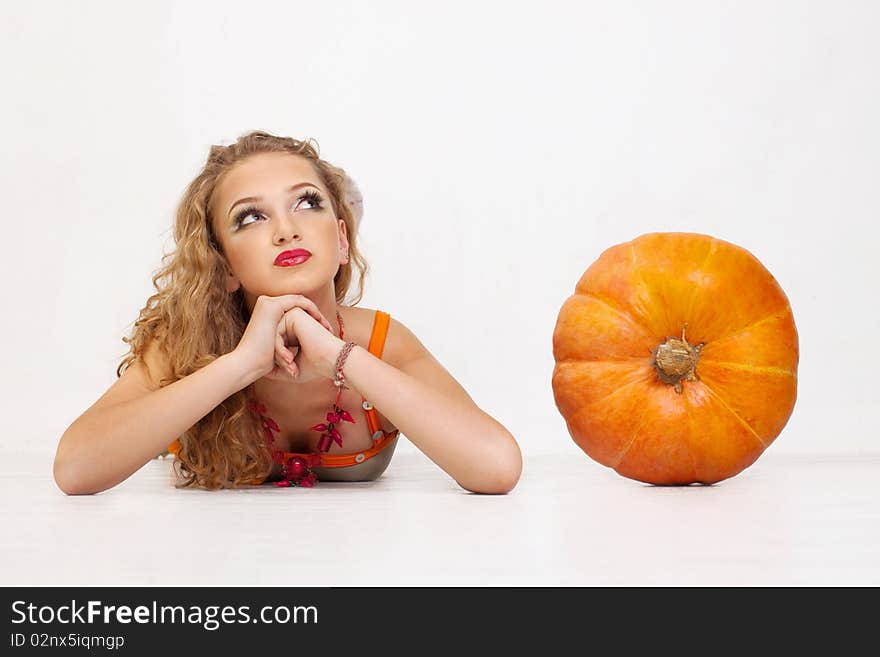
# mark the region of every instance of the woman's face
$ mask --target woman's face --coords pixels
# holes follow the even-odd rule
[[[346,261],[348,249],[345,221],[336,217],[326,188],[309,160],[286,153],[267,153],[252,156],[237,165],[224,176],[212,195],[210,202],[213,227],[232,271],[226,289],[231,292],[242,286],[250,309],[259,295],[279,296],[286,294],[324,294],[329,284],[331,296],[333,280],[341,263]],[[305,262],[290,267],[274,263],[281,252],[304,248],[312,254]]]

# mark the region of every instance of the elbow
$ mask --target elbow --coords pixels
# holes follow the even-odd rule
[[[479,480],[471,485],[461,485],[470,492],[482,494],[502,495],[510,493],[516,486],[521,476],[522,468],[522,456],[519,447],[510,434],[504,448],[496,457],[492,459],[491,466],[487,467],[480,472]]]
[[[505,495],[511,492],[516,485],[519,479],[518,475],[504,473],[480,483],[479,485],[465,488],[471,492],[479,494],[496,495]]]
[[[82,495],[91,494],[95,491],[88,490],[84,485],[77,473],[68,465],[56,457],[53,468],[53,474],[55,482],[59,489],[66,495]]]
[[[61,464],[57,458],[55,459],[53,471],[54,480],[58,488],[66,495],[75,495],[80,493],[73,477],[69,474],[68,469]]]
[[[91,494],[97,491],[89,489],[82,473],[82,468],[76,467],[75,463],[70,456],[69,452],[69,444],[65,444],[65,437],[62,436],[53,464],[53,475],[55,483],[62,492],[67,495],[80,495]],[[66,445],[68,449],[64,449]]]
[[[517,449],[517,456],[516,460],[498,469],[493,478],[485,493],[490,494],[508,494],[515,488],[520,478],[522,469],[522,460]]]

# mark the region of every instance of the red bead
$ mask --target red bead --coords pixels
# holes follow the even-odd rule
[[[328,434],[323,434],[318,444],[318,450],[321,452],[327,452],[331,445],[332,441],[332,437]]]
[[[288,462],[289,468],[289,474],[292,479],[299,479],[308,473],[308,467],[304,459],[298,457],[294,457]]]

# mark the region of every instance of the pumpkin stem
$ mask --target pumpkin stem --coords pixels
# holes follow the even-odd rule
[[[670,337],[663,343],[658,345],[652,352],[654,359],[653,364],[657,371],[659,377],[663,382],[674,386],[676,393],[682,394],[682,380],[692,381],[697,380],[696,369],[700,351],[706,343],[690,346],[685,337],[687,322],[683,326],[681,339]]]

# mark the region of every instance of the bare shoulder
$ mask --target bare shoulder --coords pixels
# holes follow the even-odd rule
[[[107,390],[86,412],[93,412],[109,406],[134,399],[157,390],[165,384],[173,381],[173,373],[168,359],[161,347],[161,338],[153,338],[148,344],[140,357],[134,359],[120,376]]]
[[[399,320],[392,316],[390,320],[386,345],[387,361],[393,365],[399,368],[410,362],[422,357],[431,356],[427,349],[409,327]]]
[[[140,360],[146,368],[150,383],[151,388],[155,390],[173,380],[173,373],[169,359],[167,354],[165,353],[161,336],[157,336],[148,343]]]
[[[441,390],[453,397],[469,404],[474,404],[473,400],[464,388],[434,356],[408,326],[404,322],[397,319],[389,311],[390,319],[382,360],[431,386]],[[369,339],[375,315],[375,309],[358,308],[359,314],[351,314],[352,318],[359,316],[365,342],[358,341],[359,344],[366,344]]]
[[[427,350],[414,333],[402,322],[396,318],[393,313],[386,311],[391,316],[381,359],[398,368],[411,360],[428,354]],[[355,334],[359,344],[368,345],[376,315],[376,309],[361,307],[348,307],[344,316],[344,321],[356,324],[358,328]]]

